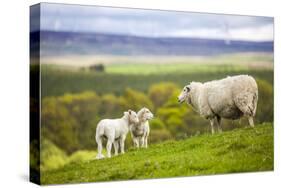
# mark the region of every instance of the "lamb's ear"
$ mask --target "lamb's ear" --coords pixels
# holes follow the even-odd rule
[[[143,113],[143,108],[142,108],[138,111],[137,112],[138,115]]]
[[[126,112],[128,111],[124,112],[124,116],[128,116],[128,112]]]
[[[190,92],[190,87],[189,86],[185,86],[185,89],[188,91],[186,92]]]
[[[128,111],[131,116],[132,110],[129,109]]]

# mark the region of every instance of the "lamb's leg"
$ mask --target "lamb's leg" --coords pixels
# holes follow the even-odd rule
[[[143,149],[144,145],[144,137],[143,136],[139,138],[140,144]]]
[[[254,126],[254,121],[252,116],[249,116],[248,119],[249,125],[254,128],[255,124]]]
[[[125,142],[126,136],[121,136],[120,142],[121,152],[122,154],[126,153],[124,152]]]
[[[139,145],[138,138],[136,137],[133,138],[134,146],[137,148],[139,148]]]
[[[217,120],[217,124],[218,132],[221,133],[222,133],[221,121],[221,117],[217,116],[216,118]]]
[[[213,118],[211,120],[210,118],[211,131],[213,135],[215,132],[214,127],[215,119]]]
[[[118,141],[114,141],[113,145],[114,143],[115,156],[117,156],[118,155],[119,145]]]
[[[98,153],[96,157],[96,159],[100,159],[105,157],[102,155],[102,138],[100,136],[96,136],[96,140],[98,147]]]
[[[108,139],[107,144],[106,148],[107,146],[107,157],[110,158],[111,156],[111,150],[113,141],[110,139]]]
[[[148,138],[150,131],[150,129],[148,129],[145,135],[145,148],[148,148]]]
[[[144,147],[147,148],[149,146],[147,144],[148,136],[145,136],[144,141]]]

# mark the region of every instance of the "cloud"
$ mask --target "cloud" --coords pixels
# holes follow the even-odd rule
[[[240,40],[244,40],[263,41],[272,41],[274,40],[273,25],[274,24],[269,24],[267,25],[262,26],[258,27],[248,27],[236,29],[230,30],[229,34],[229,38],[233,40],[234,39]]]
[[[272,41],[274,36],[273,31],[273,27],[272,23],[267,25],[256,27],[247,27],[231,28],[226,31],[225,29],[215,28],[196,28],[185,30],[176,30],[175,32],[171,32],[168,36],[175,37],[187,37],[206,38],[217,39],[230,40],[234,40],[255,41]]]
[[[41,9],[41,29],[45,30],[89,32],[95,32],[119,34],[154,37],[190,37],[213,38],[226,38],[246,40],[273,40],[273,18],[265,17],[244,16],[224,15],[217,14],[197,13],[151,10],[115,8],[105,7],[85,6],[73,5],[53,4],[43,3]]]

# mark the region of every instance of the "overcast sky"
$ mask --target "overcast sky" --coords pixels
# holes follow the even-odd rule
[[[89,6],[68,5],[58,4],[49,4],[43,3],[41,7],[41,29],[44,30],[82,32],[93,32],[119,34],[153,37],[185,37],[210,38],[232,40],[240,40],[263,41],[273,40],[273,18],[265,17],[239,16],[212,14],[191,13],[183,12],[160,11],[152,10],[133,9],[117,8],[112,8]],[[31,17],[34,18],[39,14],[35,11],[31,11]],[[31,23],[31,31],[36,30]]]

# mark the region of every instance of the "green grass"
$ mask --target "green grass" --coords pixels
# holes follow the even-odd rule
[[[86,71],[89,66],[95,64],[101,64],[105,65],[106,72],[111,74],[124,74],[137,75],[157,74],[180,73],[210,72],[227,71],[237,71],[260,70],[273,70],[273,53],[238,53],[236,54],[229,54],[214,56],[210,56],[206,57],[202,56],[195,57],[187,56],[90,56],[70,57],[42,58],[41,60],[45,66],[47,65],[49,69],[57,69],[73,71],[81,70],[82,66]]]
[[[159,74],[176,73],[174,72],[181,73],[207,72],[228,71],[243,71],[248,70],[248,67],[243,66],[241,65],[227,64],[219,65],[201,64],[199,65],[195,63],[180,63],[154,64],[132,63],[130,64],[111,64],[106,66],[106,70],[108,73],[121,74],[134,74],[132,75],[139,74],[144,75],[155,74]]]
[[[207,134],[189,138],[178,141],[169,141],[158,144],[152,145],[147,149],[130,149],[124,155],[120,155],[109,159],[97,160],[66,165],[62,168],[56,170],[44,172],[41,175],[42,184],[52,184],[102,181],[136,179],[157,178],[183,176],[205,175],[242,172],[265,171],[273,170],[273,163],[274,159],[273,150],[273,123],[266,123],[253,128],[243,128],[213,135]]]
[[[157,74],[180,73],[194,73],[198,72],[202,73],[206,72],[210,73],[215,72],[244,71],[255,70],[273,70],[273,58],[272,54],[260,53],[251,53],[241,54],[230,54],[204,58],[203,57],[199,58],[177,57],[179,58],[169,59],[169,57],[163,57],[159,59],[155,58],[145,62],[142,58],[140,61],[137,57],[128,61],[121,61],[114,63],[110,63],[106,64],[106,70],[108,73],[121,74],[139,74],[143,75],[152,74]]]

